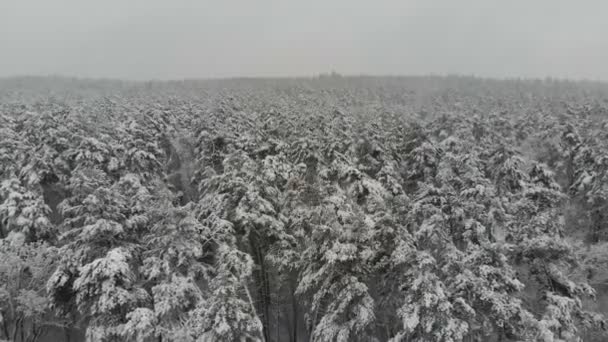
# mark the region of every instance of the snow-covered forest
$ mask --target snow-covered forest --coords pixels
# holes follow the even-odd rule
[[[607,341],[608,283],[608,84],[549,80],[491,80],[463,77],[345,77],[332,75],[307,79],[247,79],[139,83],[59,78],[14,78],[0,80],[0,340],[18,342],[67,341],[127,341],[150,342],[226,341],[495,342],[501,341],[590,342]]]

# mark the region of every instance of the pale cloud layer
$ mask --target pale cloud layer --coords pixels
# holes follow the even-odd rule
[[[311,75],[334,70],[346,74],[444,74],[451,73],[495,77],[564,77],[608,80],[608,0],[458,0],[310,0],[306,1],[272,0],[0,0],[0,76],[58,74],[67,76],[142,79],[167,79],[254,76],[280,76]]]

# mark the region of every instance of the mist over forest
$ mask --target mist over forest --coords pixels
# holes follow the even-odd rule
[[[0,79],[0,340],[17,342],[70,341],[341,341],[466,342],[489,341],[606,342],[608,299],[608,83],[551,79],[494,79],[459,76],[349,77],[335,73],[303,78],[251,78],[143,82],[55,77],[16,77]]]

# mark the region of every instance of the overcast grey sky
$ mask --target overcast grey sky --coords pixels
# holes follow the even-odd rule
[[[608,0],[303,0],[299,1],[283,0],[0,0],[0,76],[57,74],[69,76],[141,79],[169,79],[250,76],[278,76],[311,75],[334,70],[346,74],[438,74],[453,73],[495,77],[564,77],[608,80]]]

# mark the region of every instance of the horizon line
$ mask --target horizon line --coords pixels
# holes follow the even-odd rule
[[[395,79],[400,78],[465,78],[483,81],[506,81],[535,82],[540,81],[545,82],[549,81],[553,82],[576,83],[592,83],[608,85],[608,80],[599,79],[581,78],[558,77],[549,75],[542,77],[520,76],[485,76],[473,74],[461,73],[436,73],[414,74],[384,74],[362,73],[342,73],[331,71],[329,72],[322,72],[311,75],[243,76],[224,76],[173,78],[132,78],[85,76],[78,76],[63,74],[24,74],[6,75],[0,76],[0,80],[35,79],[59,79],[81,81],[96,81],[115,82],[138,83],[163,83],[186,82],[232,81],[237,80],[312,80],[324,78],[391,78]]]

